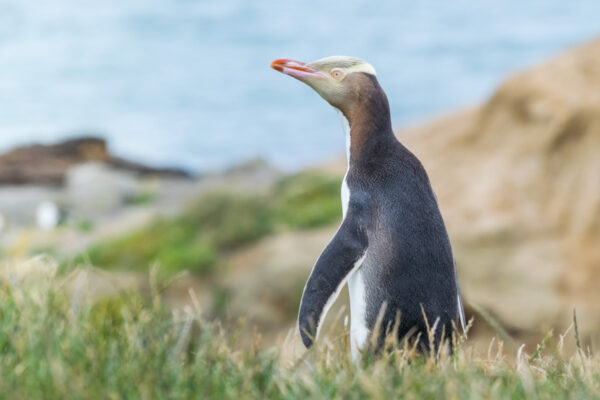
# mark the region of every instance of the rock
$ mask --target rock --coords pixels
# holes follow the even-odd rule
[[[150,176],[162,178],[168,178],[191,179],[192,177],[187,171],[177,168],[156,168],[120,158],[111,156],[104,162],[108,165],[115,169],[131,172],[143,177]]]
[[[37,225],[37,211],[39,206],[46,202],[51,202],[58,205],[63,205],[63,194],[60,189],[52,186],[34,185],[23,185],[19,186],[0,186],[0,214],[4,215],[4,223],[5,227],[28,225]]]
[[[68,170],[74,166],[89,162],[99,162],[123,170],[143,176],[151,175],[169,177],[190,178],[189,174],[183,170],[154,168],[115,157],[108,152],[107,145],[104,139],[93,137],[84,137],[50,145],[36,144],[19,148],[0,156],[0,185],[7,184],[15,185],[30,184],[59,185],[63,183]]]
[[[253,159],[231,167],[223,171],[205,175],[201,181],[202,187],[206,190],[232,190],[240,192],[253,191],[253,192],[268,191],[276,181],[282,177],[282,172],[277,169],[266,161],[261,159]]]
[[[582,335],[591,334],[600,323],[600,185],[600,39],[566,53],[547,63],[512,77],[480,108],[441,118],[431,123],[400,132],[399,137],[421,160],[429,173],[455,248],[464,295],[467,301],[485,307],[510,331],[525,337],[546,328],[565,329],[571,322],[573,308],[577,307]]]
[[[139,183],[134,174],[115,170],[101,163],[87,163],[71,168],[66,174],[66,200],[72,213],[79,218],[95,218],[118,210],[125,205],[126,199],[134,197],[139,190]]]
[[[28,183],[49,184],[61,184],[68,168],[83,162],[94,161],[102,162],[107,160],[109,156],[104,140],[92,137],[66,141],[55,145],[44,145],[36,144],[16,149],[0,157],[0,184],[24,184]]]

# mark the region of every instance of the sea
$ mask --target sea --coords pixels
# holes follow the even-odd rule
[[[393,122],[396,129],[484,102],[503,80],[570,47],[600,36],[600,0],[513,0],[393,1],[257,0],[0,0],[0,151],[35,142],[48,143],[80,135],[100,135],[107,138],[112,151],[121,156],[155,165],[183,167],[198,172],[215,170],[260,157],[285,170],[296,170],[343,153],[344,139],[337,113],[308,87],[269,68],[270,61],[280,57],[308,61],[331,55],[348,55],[363,58],[374,66],[390,100]]]

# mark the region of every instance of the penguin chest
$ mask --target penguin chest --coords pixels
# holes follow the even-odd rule
[[[344,177],[342,184],[341,191],[341,198],[343,217],[345,218],[347,211],[350,198],[350,191],[347,182],[347,173]]]

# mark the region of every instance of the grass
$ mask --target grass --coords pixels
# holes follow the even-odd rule
[[[267,207],[259,198],[219,193],[212,193],[204,196],[199,200],[198,205],[185,214],[175,218],[157,220],[141,230],[91,246],[85,256],[95,265],[105,268],[148,269],[155,262],[159,263],[165,273],[169,274],[185,269],[198,273],[209,273],[217,264],[218,260],[225,252],[247,244],[269,233],[272,229]]]
[[[341,180],[339,179],[313,173],[303,173],[284,178],[276,185],[275,193],[278,203],[275,208],[275,214],[281,223],[297,229],[318,227],[332,223],[340,219],[341,215],[341,203],[340,196]]]
[[[141,192],[143,193],[138,193],[126,199],[126,202],[128,205],[137,206],[145,205],[153,203],[155,201],[156,197],[153,193],[145,192]]]
[[[132,293],[90,304],[78,301],[65,290],[60,278],[55,277],[26,285],[5,281],[0,291],[0,398],[21,399],[195,399],[263,399],[362,399],[366,398],[451,399],[600,399],[600,357],[582,349],[571,354],[564,352],[564,341],[575,341],[573,328],[564,336],[548,335],[531,357],[521,349],[514,361],[509,361],[499,341],[493,342],[487,354],[479,355],[462,346],[451,356],[441,356],[439,360],[420,356],[409,348],[397,349],[378,359],[367,357],[359,366],[350,360],[347,337],[328,338],[322,346],[291,362],[283,363],[278,350],[259,351],[257,346],[236,343],[234,334],[204,320],[198,306],[177,314],[167,310],[156,295],[146,299]]]
[[[337,178],[310,173],[301,173],[283,178],[268,195],[221,192],[207,193],[192,204],[186,212],[175,218],[159,219],[142,229],[95,244],[83,254],[76,258],[75,263],[84,261],[103,268],[113,268],[146,270],[154,263],[159,263],[163,272],[170,274],[186,269],[198,274],[208,274],[216,268],[227,253],[254,242],[280,229],[308,229],[330,224],[342,217],[339,193],[341,181]]]

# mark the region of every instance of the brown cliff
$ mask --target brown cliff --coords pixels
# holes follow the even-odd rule
[[[419,156],[429,173],[453,241],[467,301],[486,307],[507,327],[516,332],[537,332],[545,328],[564,329],[570,322],[573,308],[577,307],[585,332],[600,325],[600,39],[566,53],[540,66],[516,75],[503,84],[488,102],[480,108],[443,118],[426,125],[400,132],[399,138]]]
[[[189,177],[188,173],[182,170],[153,168],[145,165],[115,157],[109,153],[105,140],[93,137],[83,137],[62,142],[57,144],[47,145],[36,144],[18,148],[0,156],[0,184],[39,184],[58,185],[64,182],[65,174],[71,167],[88,162],[98,162],[103,163],[111,167],[136,173],[140,175],[153,175],[175,177]]]

